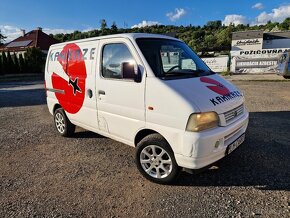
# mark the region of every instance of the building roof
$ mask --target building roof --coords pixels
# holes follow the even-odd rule
[[[272,32],[264,33],[264,39],[266,40],[281,39],[290,39],[290,31],[285,31],[281,32]]]
[[[232,35],[232,40],[237,40],[248,39],[263,38],[263,30],[250,30],[252,31],[247,31],[233,32]]]
[[[52,44],[58,43],[58,41],[52,37],[43,32],[41,28],[37,28],[36,30],[33,30],[14,40],[0,47],[0,51],[9,51],[11,52],[24,51],[28,48],[36,47],[42,50],[47,51]]]

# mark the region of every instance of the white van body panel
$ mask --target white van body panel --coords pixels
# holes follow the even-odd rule
[[[129,80],[111,79],[105,78],[99,73],[96,76],[96,90],[98,103],[97,105],[99,125],[99,129],[102,131],[107,132],[111,135],[122,138],[128,141],[133,142],[135,138],[136,131],[145,127],[145,81],[146,81],[144,68],[140,68],[141,73],[143,76],[142,81],[139,83]],[[98,54],[101,57],[104,46],[111,44],[121,44],[126,45],[134,59],[135,62],[140,66],[144,65],[130,40],[126,38],[113,38],[111,39],[100,39],[100,48]],[[97,73],[101,72],[101,64],[99,60]],[[99,93],[100,91],[106,93],[104,94]]]
[[[86,59],[84,62],[86,70],[85,88],[86,89],[82,91],[84,95],[84,99],[81,109],[76,113],[66,113],[71,122],[82,127],[89,128],[94,130],[98,130],[97,114],[96,107],[97,102],[95,98],[89,98],[88,94],[88,90],[92,90],[93,96],[96,96],[95,89],[95,83],[96,67],[95,62],[97,54],[94,51],[92,54],[92,58],[89,58],[90,54],[88,53],[91,49],[97,50],[99,41],[97,39],[96,41],[90,42],[76,43],[81,50],[86,52]],[[61,78],[56,79],[64,80],[67,84],[71,75],[66,74],[62,66],[57,59],[56,52],[61,53],[63,46],[56,46],[49,51],[48,59],[54,61],[48,61],[48,65],[46,69],[46,73],[45,77],[46,83],[46,88],[54,89],[52,77],[56,74]],[[49,107],[50,112],[53,112],[53,106],[60,103],[56,97],[56,92],[47,92],[47,99]]]
[[[152,130],[160,134],[167,140],[173,151],[177,162],[179,166],[194,169],[202,168],[224,157],[227,146],[244,134],[248,125],[248,113],[244,105],[244,98],[240,90],[217,74],[206,76],[183,79],[165,80],[156,77],[138,46],[135,40],[139,38],[161,38],[174,40],[178,39],[165,36],[152,34],[119,34],[115,35],[99,37],[52,45],[49,51],[46,64],[45,77],[47,93],[47,102],[50,113],[53,114],[56,106],[63,107],[70,121],[74,124],[132,146],[136,146],[135,141],[136,135],[143,130]],[[138,83],[131,80],[108,79],[102,76],[102,57],[104,46],[118,43],[124,44],[128,48],[142,75],[142,81]],[[190,114],[215,111],[220,119],[219,127],[198,132],[189,132],[185,130]],[[66,47],[69,47],[68,51],[72,51],[72,56],[67,56],[68,68],[64,67],[64,63],[57,58]],[[225,116],[229,113],[237,109],[242,110],[242,114],[227,122]],[[81,90],[75,90],[74,85],[79,82]],[[84,57],[79,60],[79,49]]]

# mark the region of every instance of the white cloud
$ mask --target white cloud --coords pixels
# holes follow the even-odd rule
[[[170,12],[165,15],[168,17],[172,22],[173,20],[173,22],[178,20],[186,14],[186,10],[182,8],[176,8],[174,12]]]
[[[1,34],[7,37],[5,40],[6,43],[9,42],[22,35],[22,33],[21,29],[15,26],[4,25],[0,25]]]
[[[247,24],[248,22],[247,18],[244,16],[242,15],[232,14],[230,15],[226,15],[224,21],[222,23],[227,26],[231,24],[237,25],[240,24]]]
[[[65,34],[68,33],[72,33],[76,30],[68,29],[57,29],[43,28],[43,32],[45,32],[47,34],[57,34],[61,33]]]
[[[270,13],[266,13],[265,11],[261,13],[261,14],[257,16],[255,22],[252,24],[256,25],[254,24],[260,25],[265,24],[269,21],[276,22],[281,22],[285,20],[285,18],[290,17],[290,4],[282,6],[281,6],[277,8],[272,9],[272,12]]]
[[[251,7],[254,9],[262,10],[264,7],[265,6],[261,3],[257,3]]]
[[[92,27],[87,27],[87,28],[82,30],[81,32],[87,32],[97,29]]]
[[[131,28],[140,28],[148,26],[158,25],[162,24],[156,21],[148,21],[144,20],[140,23],[132,26]]]

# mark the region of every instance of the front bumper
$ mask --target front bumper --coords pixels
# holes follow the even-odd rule
[[[182,154],[175,154],[175,158],[178,165],[185,168],[192,169],[199,169],[207,166],[221,159],[225,156],[227,146],[231,144],[243,134],[245,133],[248,125],[249,114],[246,110],[245,113],[235,122],[229,125],[224,127],[220,127],[210,130],[199,133],[185,132],[183,139],[183,149]]]

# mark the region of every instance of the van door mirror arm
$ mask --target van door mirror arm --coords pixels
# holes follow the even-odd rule
[[[136,67],[137,65],[137,70],[134,80],[136,83],[140,83],[142,80],[142,74],[139,67],[138,66],[137,64]]]

